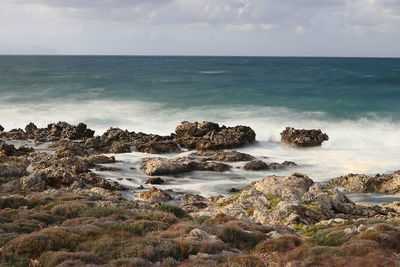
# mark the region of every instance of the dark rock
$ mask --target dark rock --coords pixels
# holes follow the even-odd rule
[[[141,185],[136,188],[140,190],[143,189],[145,188]]]
[[[293,167],[297,166],[297,164],[293,162],[289,161],[284,161],[284,162],[280,164],[281,163],[272,163],[268,164],[268,168],[269,170],[273,170],[284,169]]]
[[[258,161],[252,161],[245,164],[244,169],[247,170],[267,170],[269,169],[268,164],[260,160],[256,160]]]
[[[255,132],[249,127],[244,126],[226,127],[224,126],[220,127],[217,123],[207,122],[200,123],[196,122],[192,123],[185,121],[176,127],[176,139],[178,143],[184,147],[191,149],[206,150],[216,150],[240,147],[248,143],[251,143],[255,141]]]
[[[4,126],[3,128],[0,124],[0,132],[4,131]]]
[[[151,178],[147,179],[146,184],[163,184],[164,182],[164,180],[158,177],[153,177],[155,178]]]
[[[313,129],[311,130],[300,129],[296,129],[289,127],[288,127],[282,132],[281,133],[281,142],[288,145],[295,147],[306,147],[319,146],[325,141],[329,139],[328,135],[324,133],[320,130]]]
[[[235,193],[240,192],[240,189],[235,188],[231,188],[226,191],[229,193]]]
[[[234,162],[245,161],[249,161],[254,159],[254,157],[248,154],[243,153],[235,151],[227,151],[229,152],[221,151],[199,151],[195,154],[198,156],[203,156],[207,157],[212,160],[226,162]]]

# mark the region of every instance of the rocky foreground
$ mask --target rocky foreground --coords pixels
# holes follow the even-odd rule
[[[122,186],[92,173],[94,168],[111,170],[103,164],[114,163],[115,158],[102,153],[124,153],[136,149],[141,152],[158,154],[176,152],[184,148],[197,150],[188,156],[169,159],[160,157],[145,158],[141,163],[142,171],[149,176],[148,184],[163,184],[163,179],[152,176],[184,174],[193,171],[208,171],[223,172],[231,170],[231,162],[246,162],[243,168],[253,171],[296,167],[296,163],[287,161],[280,163],[265,162],[250,155],[234,151],[223,151],[255,142],[255,132],[247,126],[225,127],[212,122],[196,123],[184,122],[169,136],[129,132],[113,127],[101,136],[96,136],[85,124],[72,125],[65,123],[50,124],[47,128],[39,128],[30,123],[24,130],[17,129],[6,132],[0,127],[0,266],[390,266],[400,266],[400,203],[396,202],[375,206],[352,202],[337,186],[351,192],[379,192],[398,193],[399,172],[371,177],[363,175],[350,175],[332,180],[328,183],[314,183],[307,175],[294,172],[288,176],[268,176],[242,189],[235,189],[236,195],[205,198],[199,195],[178,194],[152,186],[147,190],[139,190],[128,193],[136,196],[137,200],[127,200],[121,196]],[[329,138],[319,130],[296,130],[288,127],[282,134],[282,143],[295,147],[318,146]],[[29,144],[28,140],[49,150],[36,150],[30,146],[13,146],[10,141],[19,140]],[[179,206],[168,205],[172,199],[179,202]]]

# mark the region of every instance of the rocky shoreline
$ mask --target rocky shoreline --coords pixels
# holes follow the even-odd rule
[[[0,265],[9,266],[340,266],[385,266],[400,263],[400,202],[371,205],[352,202],[340,189],[350,192],[374,192],[399,193],[400,172],[373,177],[351,174],[322,183],[315,183],[307,175],[294,172],[287,176],[270,175],[241,189],[231,188],[235,195],[206,197],[185,192],[173,192],[156,187],[165,181],[158,176],[184,176],[194,171],[225,172],[235,168],[233,163],[243,162],[243,169],[250,171],[290,169],[298,165],[292,161],[267,162],[254,156],[232,150],[256,142],[256,133],[248,126],[225,127],[212,122],[194,123],[185,121],[176,127],[175,132],[168,136],[132,132],[112,127],[99,137],[84,124],[73,125],[63,122],[49,124],[46,128],[38,128],[32,122],[23,129],[5,130],[0,126]],[[116,163],[115,157],[103,154],[127,153],[134,150],[150,154],[174,153],[187,150],[187,155],[172,158],[156,157],[145,157],[140,162],[141,171],[149,177],[146,188],[132,189],[98,175],[99,171],[118,171],[117,167],[106,165]],[[320,145],[330,137],[320,130],[299,130],[288,127],[281,134],[281,142],[295,149]],[[121,194],[129,194],[136,197],[129,201]],[[23,146],[12,145],[19,140]]]

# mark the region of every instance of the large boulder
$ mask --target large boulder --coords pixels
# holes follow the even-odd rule
[[[400,193],[400,171],[397,171],[391,174],[379,174],[374,177],[369,176],[362,174],[351,174],[333,179],[329,181],[330,184],[344,188],[345,191],[351,193],[367,193],[374,192],[394,194]]]
[[[220,127],[217,123],[207,122],[200,123],[196,122],[192,123],[185,121],[176,127],[176,141],[182,146],[190,149],[205,150],[214,150],[236,148],[255,141],[255,132],[250,127],[244,126],[227,127],[225,126]]]
[[[320,146],[323,142],[328,140],[329,139],[328,135],[324,133],[320,130],[314,129],[310,130],[302,129],[296,129],[289,127],[288,127],[282,132],[281,133],[281,142],[288,145],[295,147],[307,147]]]
[[[141,167],[145,174],[154,176],[155,175],[169,175],[182,173],[189,172],[197,170],[214,171],[222,172],[229,170],[231,166],[222,163],[208,162],[204,159],[198,159],[190,157],[184,157],[171,159],[163,158],[155,157],[157,158],[144,158],[141,163]]]

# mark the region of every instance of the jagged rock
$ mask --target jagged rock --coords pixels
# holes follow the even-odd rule
[[[390,174],[377,175],[373,177],[362,174],[351,174],[333,179],[329,181],[330,184],[344,188],[345,191],[351,193],[366,193],[373,192],[386,193],[393,194],[400,193],[400,170]]]
[[[131,146],[135,146],[138,151],[145,153],[166,153],[175,152],[180,150],[177,144],[171,136],[161,136],[152,134],[148,134],[131,132],[117,128],[110,128],[100,137],[94,137],[87,140],[85,144],[88,148],[96,152],[109,153],[124,153],[131,152]]]
[[[104,164],[115,163],[116,161],[114,156],[108,157],[104,155],[98,155],[91,157],[89,160],[94,164]]]
[[[60,122],[56,123],[48,124],[47,128],[38,128],[34,123],[30,123],[25,127],[25,131],[21,129],[14,129],[8,132],[2,133],[2,137],[6,139],[21,140],[33,139],[36,141],[41,142],[56,141],[62,139],[78,140],[92,137],[94,135],[94,131],[87,128],[86,124],[80,123],[75,126],[69,124],[65,122]]]
[[[11,157],[16,156],[14,157],[26,156],[30,154],[30,153],[34,151],[34,149],[29,147],[22,146],[17,149],[16,149],[14,145],[10,144],[8,144],[0,140],[0,154],[7,155],[5,156]]]
[[[216,150],[240,147],[248,143],[251,143],[255,141],[255,132],[249,127],[244,126],[226,127],[224,126],[220,127],[217,123],[207,122],[200,123],[196,122],[192,123],[185,121],[176,127],[176,139],[178,143],[184,147],[191,149],[204,150]]]
[[[295,147],[306,147],[319,146],[325,141],[329,139],[328,135],[324,133],[320,130],[313,129],[311,130],[300,129],[296,129],[289,127],[288,127],[282,132],[281,133],[281,142],[288,145]]]
[[[55,156],[58,158],[69,157],[78,156],[85,157],[83,156],[88,156],[89,154],[87,150],[84,146],[83,144],[66,139],[63,139],[59,141],[50,145],[49,147],[54,148],[56,148]]]
[[[151,178],[147,179],[146,184],[163,184],[164,182],[164,180],[158,177],[153,177],[155,178]]]
[[[146,200],[151,203],[161,203],[172,199],[172,198],[169,194],[162,190],[155,187],[153,187],[147,191],[140,193],[136,194],[136,196]]]
[[[239,219],[248,220],[258,223],[267,224],[284,224],[288,225],[303,224],[307,225],[316,223],[322,220],[337,218],[353,219],[363,217],[371,217],[381,214],[388,213],[378,206],[369,206],[357,205],[350,200],[342,193],[331,185],[327,183],[318,183],[313,185],[313,181],[305,175],[297,173],[291,175],[286,177],[280,176],[268,176],[244,189],[239,194],[232,197],[225,197],[209,200],[207,208],[191,213],[194,216],[208,216],[212,217],[220,213],[223,213]]]
[[[211,160],[226,162],[234,162],[245,161],[249,161],[254,159],[254,157],[248,154],[235,151],[227,151],[229,152],[221,151],[199,151],[195,154],[198,156],[203,156],[208,158]]]
[[[3,128],[0,124],[0,132],[3,132],[4,130],[4,126]]]
[[[21,187],[23,190],[32,191],[36,191],[41,192],[45,190],[45,180],[46,176],[44,172],[35,172],[37,173],[33,173],[28,176],[22,177],[20,181]]]
[[[145,174],[154,176],[155,175],[164,175],[177,174],[186,172],[190,172],[196,170],[218,171],[220,172],[229,170],[231,166],[221,163],[207,162],[203,159],[197,159],[189,157],[184,157],[172,159],[160,158],[144,158],[141,163],[141,167]]]

